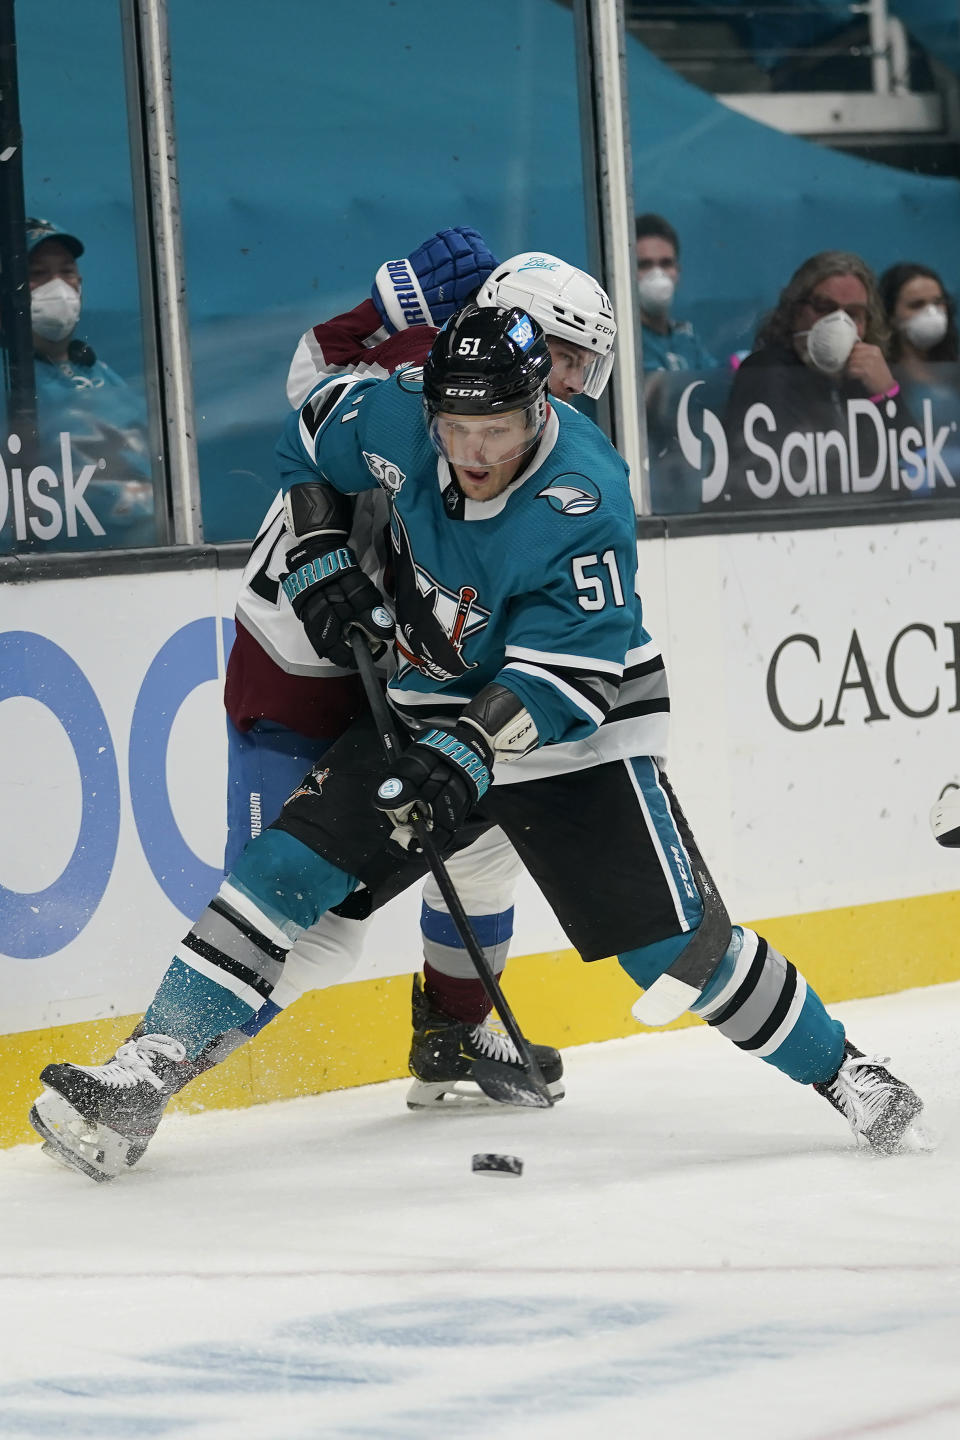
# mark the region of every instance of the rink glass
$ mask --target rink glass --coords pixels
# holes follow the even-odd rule
[[[34,392],[0,387],[0,554],[29,556],[151,546],[168,539],[155,386],[146,381],[145,340],[154,321],[142,308],[133,217],[133,197],[120,13],[117,5],[74,6],[67,0],[47,0],[43,6],[16,6],[17,74],[23,146],[23,186],[25,215],[45,220],[83,245],[83,253],[72,258],[82,283],[82,309],[75,329],[52,358],[41,340],[33,360]],[[35,259],[33,284],[47,293],[59,284],[52,261],[63,248],[55,232]],[[30,363],[30,323],[20,335],[11,324],[6,353],[8,374]],[[29,272],[22,231],[11,237],[20,253],[19,263]],[[13,286],[13,269],[9,265],[0,284]],[[5,315],[13,299],[9,288],[4,295]]]
[[[657,23],[642,4],[626,4],[626,46],[635,213],[663,216],[679,235],[678,267],[663,270],[675,282],[668,327],[644,326],[641,332],[652,510],[655,515],[704,515],[744,528],[832,522],[833,517],[907,508],[911,514],[954,503],[960,471],[960,388],[955,364],[934,363],[919,382],[894,373],[902,387],[891,414],[885,401],[867,406],[868,393],[838,394],[813,413],[797,402],[796,368],[771,369],[753,399],[769,408],[747,416],[736,392],[738,367],[755,345],[758,330],[797,267],[825,248],[855,252],[878,274],[899,260],[919,261],[938,271],[951,294],[960,286],[956,238],[960,209],[960,186],[954,168],[921,174],[920,145],[870,150],[842,132],[840,112],[857,105],[896,132],[904,106],[933,115],[938,103],[936,81],[924,53],[960,55],[960,16],[944,12],[937,42],[927,36],[921,16],[908,37],[901,98],[880,93],[865,18],[846,6],[730,6],[695,43],[683,26],[689,9]],[[815,78],[830,55],[830,83]],[[844,92],[831,108],[824,90]]]

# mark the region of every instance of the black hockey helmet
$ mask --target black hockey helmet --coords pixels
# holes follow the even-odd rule
[[[440,412],[473,415],[493,414],[522,408],[545,394],[552,361],[540,323],[518,307],[506,309],[469,303],[457,312],[438,335],[427,358],[423,373],[423,394],[428,423]]]
[[[453,466],[499,464],[522,457],[540,438],[547,419],[547,382],[553,362],[540,324],[520,308],[481,307],[471,302],[455,314],[435,340],[423,370],[423,406],[429,437],[436,450]]]

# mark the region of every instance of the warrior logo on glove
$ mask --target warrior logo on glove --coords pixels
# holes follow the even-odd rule
[[[376,792],[375,807],[383,812],[391,826],[390,843],[395,850],[405,854],[419,852],[420,844],[415,830],[419,820],[433,833],[434,841],[441,852],[447,849],[469,814],[486,793],[491,781],[492,753],[486,738],[475,726],[457,723],[448,731],[434,727],[406,749],[397,759],[395,773],[382,782]]]

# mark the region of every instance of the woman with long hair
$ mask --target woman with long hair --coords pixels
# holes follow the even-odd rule
[[[942,463],[955,480],[960,477],[960,337],[957,326],[955,303],[936,271],[921,263],[900,262],[887,269],[879,280],[879,291],[891,335],[889,354],[893,371],[902,388],[904,402],[915,415],[922,419],[926,405],[931,429],[936,433],[949,426],[949,436],[941,450]]]
[[[892,362],[920,376],[931,363],[956,363],[960,358],[960,337],[957,329],[955,304],[936,271],[920,263],[900,262],[888,268],[880,278],[879,291],[891,337],[889,354]]]
[[[884,463],[887,426],[899,430],[909,420],[899,401],[899,385],[887,361],[890,332],[875,275],[863,259],[852,252],[829,250],[812,255],[798,267],[782,291],[775,308],[759,327],[755,348],[737,370],[724,419],[730,456],[727,498],[739,507],[774,506],[889,498]],[[873,412],[867,402],[877,407],[877,423],[872,423]]]

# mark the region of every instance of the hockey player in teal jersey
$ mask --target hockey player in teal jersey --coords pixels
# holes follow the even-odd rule
[[[422,365],[441,324],[466,302],[479,280],[478,305],[519,307],[542,323],[552,362],[548,386],[558,399],[574,403],[581,394],[598,399],[613,366],[616,324],[609,299],[594,279],[556,256],[532,250],[496,263],[474,230],[440,231],[405,259],[380,266],[371,298],[352,311],[306,332],[298,345],[288,376],[288,398],[296,411],[323,380],[346,374],[384,376],[403,366]],[[357,703],[358,677],[318,654],[279,584],[294,538],[286,527],[282,491],[271,507],[244,574],[237,610],[237,636],[227,664],[225,695],[228,712],[228,871],[254,833],[279,813],[290,792],[365,705]],[[432,876],[426,878],[422,904],[423,975],[414,982],[414,1078],[406,1099],[412,1109],[477,1103],[483,1097],[469,1078],[470,1054],[501,1053],[505,1037],[485,1023],[491,1006]],[[513,893],[521,862],[497,826],[469,847],[448,858],[449,871],[487,960],[499,976],[506,960],[513,928]],[[302,934],[285,960],[282,983],[243,1031],[252,1036],[308,988],[335,983],[362,944],[363,921],[351,918],[358,896]],[[389,517],[388,493],[378,487],[352,497],[354,526],[348,543],[375,584],[381,582]],[[447,1069],[430,1059],[430,1081],[421,1080],[417,1058],[428,1028],[432,1047],[443,1029]],[[407,327],[404,300],[422,290],[418,314],[431,322]],[[562,1095],[561,1060],[551,1051],[552,1095]],[[191,1067],[183,1066],[185,1083],[193,1077]]]
[[[426,705],[431,715],[455,714],[501,672],[505,655],[511,688],[534,717],[539,746],[584,739],[597,729],[620,682],[624,654],[647,641],[633,593],[636,564],[633,509],[625,464],[590,420],[564,404],[547,405],[542,385],[549,357],[536,373],[537,392],[524,408],[477,419],[455,411],[440,414],[426,431],[422,417],[423,377],[419,367],[401,371],[389,381],[334,382],[320,387],[288,425],[277,452],[295,532],[302,530],[301,512],[317,502],[316,469],[345,494],[380,485],[390,491],[397,616],[398,675],[387,691],[399,713],[413,717]],[[316,569],[309,535],[284,586],[295,608],[305,614],[315,593]],[[355,568],[354,558],[339,549],[325,557],[322,583]],[[525,315],[514,323],[521,345],[536,343],[531,321]],[[517,474],[517,460],[535,448],[536,454]]]
[[[31,1119],[56,1154],[95,1179],[109,1179],[140,1158],[161,1116],[169,1070],[250,1019],[279,980],[289,946],[326,910],[363,891],[376,907],[423,876],[426,866],[410,824],[414,812],[426,819],[441,852],[464,846],[494,824],[508,835],[584,961],[614,955],[640,987],[649,987],[682,952],[700,928],[705,908],[694,878],[697,847],[657,757],[663,750],[667,704],[663,663],[642,623],[633,522],[625,465],[590,421],[545,395],[549,356],[540,328],[523,311],[468,306],[452,317],[424,365],[381,381],[338,376],[318,386],[288,424],[278,450],[294,547],[284,586],[317,650],[335,656],[357,628],[375,649],[390,643],[395,623],[346,543],[344,496],[378,484],[392,496],[398,671],[387,692],[410,742],[388,765],[371,717],[362,717],[329,750],[288,801],[280,817],[248,847],[174,956],[140,1028],[140,1035],[105,1066],[48,1065]],[[876,1058],[856,1050],[791,963],[752,930],[735,925],[693,1010],[738,1045],[823,1095],[848,1121],[858,1143],[888,1154],[917,1144],[921,1101]]]

